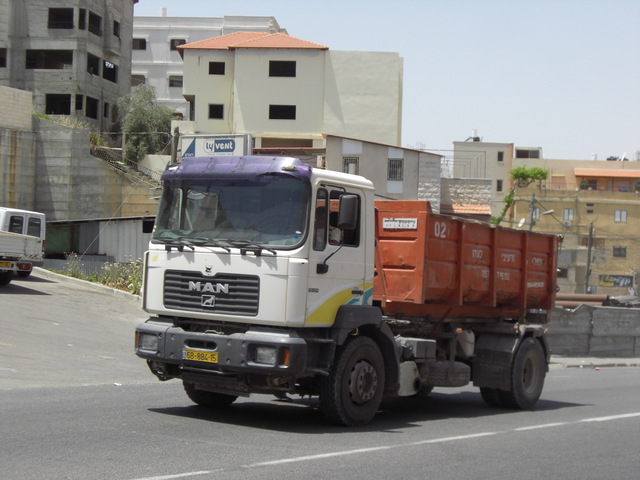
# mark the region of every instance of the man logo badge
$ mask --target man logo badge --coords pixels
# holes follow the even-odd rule
[[[215,307],[215,296],[213,295],[202,295],[201,300],[201,306],[204,307]]]

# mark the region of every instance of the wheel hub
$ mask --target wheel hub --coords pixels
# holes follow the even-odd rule
[[[374,367],[367,362],[361,360],[355,364],[351,373],[349,389],[352,400],[357,404],[361,404],[365,403],[373,398],[377,390],[378,384],[378,377]]]

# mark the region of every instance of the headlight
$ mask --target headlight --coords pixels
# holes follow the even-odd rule
[[[158,336],[151,334],[139,334],[139,349],[143,350],[156,352],[158,349]]]
[[[274,347],[258,346],[255,350],[255,362],[258,363],[268,365],[276,365],[276,350]]]

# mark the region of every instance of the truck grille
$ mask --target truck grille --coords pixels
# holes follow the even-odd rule
[[[247,275],[219,274],[212,276],[205,276],[197,272],[169,270],[165,272],[164,291],[164,304],[166,308],[203,312],[210,312],[249,316],[254,316],[258,314],[259,302],[259,277]]]

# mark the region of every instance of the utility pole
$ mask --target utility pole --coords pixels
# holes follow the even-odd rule
[[[534,218],[535,198],[535,194],[532,194],[529,208],[530,212],[529,221],[529,231],[531,231],[535,221]]]
[[[589,227],[588,243],[587,256],[586,266],[585,281],[585,293],[589,293],[589,285],[591,270],[591,261],[593,241],[593,222],[590,222]]]

